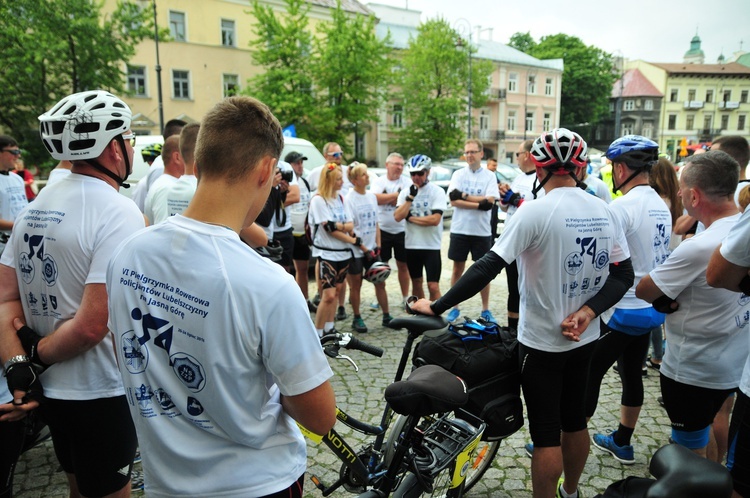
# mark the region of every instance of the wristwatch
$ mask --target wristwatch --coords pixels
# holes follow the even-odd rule
[[[16,355],[8,360],[4,365],[4,370],[7,372],[8,369],[13,365],[17,363],[25,362],[29,362],[30,358],[26,355]]]

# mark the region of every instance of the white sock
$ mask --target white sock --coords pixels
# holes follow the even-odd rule
[[[321,337],[325,334],[323,334],[323,329],[316,329],[317,332],[319,337]]]
[[[559,487],[560,493],[563,498],[578,498],[578,492],[577,488],[574,493],[570,493],[570,494],[566,492],[562,484],[562,482]]]
[[[334,328],[334,322],[325,322],[323,331],[327,332]]]

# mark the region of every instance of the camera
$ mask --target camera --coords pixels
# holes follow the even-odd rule
[[[281,176],[282,180],[288,182],[286,183],[291,183],[294,177],[294,172],[290,170],[291,171],[280,171]]]

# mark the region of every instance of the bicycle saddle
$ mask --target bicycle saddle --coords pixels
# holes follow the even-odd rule
[[[388,326],[394,329],[406,329],[420,334],[432,330],[437,330],[442,329],[448,326],[448,322],[443,318],[439,316],[433,316],[420,315],[416,316],[411,316],[395,318],[391,320]]]
[[[727,469],[719,464],[699,456],[683,446],[676,444],[670,444],[659,449],[652,458],[649,467],[651,474],[658,479],[649,489],[646,494],[646,498],[729,498],[732,493],[732,479]]]
[[[404,415],[414,415],[420,417],[432,414],[452,411],[464,405],[468,400],[467,386],[459,377],[436,365],[425,365],[414,370],[405,381],[397,381],[387,387],[385,391],[385,399],[396,413]]]

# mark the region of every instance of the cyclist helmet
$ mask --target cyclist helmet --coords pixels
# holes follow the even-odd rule
[[[606,157],[613,162],[620,162],[625,163],[630,169],[650,169],[655,164],[658,159],[658,144],[652,140],[639,135],[627,135],[614,140],[607,150]]]
[[[385,281],[389,276],[391,272],[391,268],[387,263],[376,261],[366,270],[365,274],[365,278],[368,282],[375,283],[380,283]]]
[[[146,161],[152,161],[161,155],[162,149],[162,144],[158,143],[154,143],[145,147],[141,150],[141,154],[145,162]]]
[[[409,159],[407,165],[409,172],[419,172],[431,169],[432,160],[428,156],[421,154],[416,154]]]
[[[94,159],[100,156],[110,142],[130,129],[132,113],[130,109],[122,100],[110,93],[102,90],[97,90],[77,93],[64,98],[50,110],[39,116],[40,126],[40,133],[43,143],[54,159],[72,161]]]
[[[544,133],[535,140],[530,151],[532,159],[536,166],[546,169],[552,174],[559,175],[568,174],[577,168],[586,166],[587,156],[587,145],[580,135],[565,128],[558,128]]]

